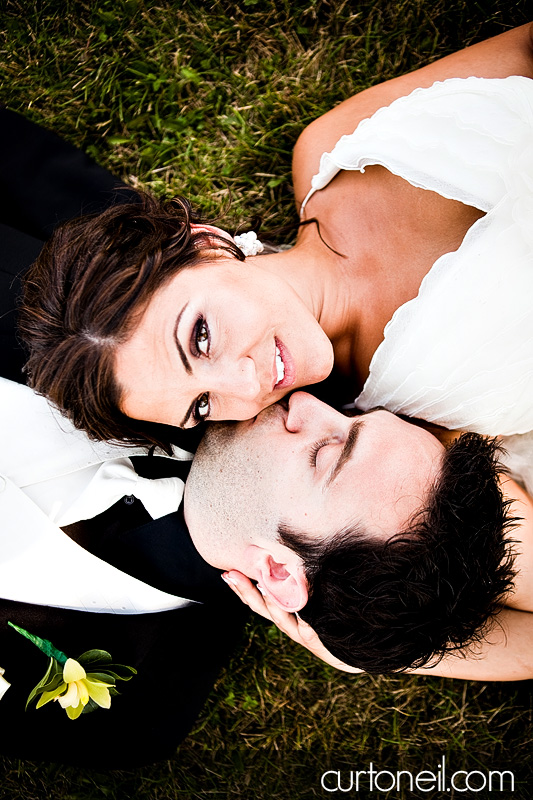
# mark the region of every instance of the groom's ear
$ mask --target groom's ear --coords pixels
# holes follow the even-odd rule
[[[258,582],[267,597],[283,610],[292,613],[300,610],[306,605],[308,598],[308,588],[302,561],[296,554],[289,550],[287,559],[281,554],[272,555],[268,550],[262,550],[258,559]]]

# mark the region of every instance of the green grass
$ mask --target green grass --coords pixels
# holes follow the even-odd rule
[[[295,798],[340,797],[320,790],[320,775],[327,769],[365,769],[371,760],[380,769],[434,770],[444,754],[450,769],[485,770],[499,767],[518,770],[526,766],[532,752],[531,719],[531,692],[528,684],[490,685],[411,677],[381,678],[369,676],[351,677],[324,666],[265,624],[252,625],[245,644],[212,695],[194,733],[183,744],[174,760],[131,772],[96,773],[85,770],[4,760],[1,798],[28,800],[47,798],[67,800],[111,798],[138,800],[172,800],[179,798],[267,798],[285,800]],[[511,796],[525,799],[531,796],[526,784]],[[339,796],[366,798],[378,796],[362,792]],[[415,797],[408,792],[398,797]]]
[[[222,214],[227,225],[236,225],[259,211],[272,228],[294,219],[290,191],[290,156],[296,136],[308,122],[357,90],[416,67],[458,47],[525,20],[526,1],[508,11],[506,2],[483,3],[485,11],[470,2],[403,0],[396,2],[278,2],[144,3],[137,0],[104,0],[100,2],[8,0],[2,57],[2,98],[9,106],[43,122],[82,147],[121,176],[161,194],[183,192],[212,215]]]
[[[217,2],[90,0],[8,0],[0,12],[0,73],[2,102],[61,133],[127,181],[161,194],[183,193],[231,229],[260,213],[269,229],[295,222],[290,185],[291,150],[299,133],[308,122],[352,93],[527,20],[528,2],[452,0],[412,0],[347,2],[318,0]],[[528,769],[533,747],[531,684],[479,684],[437,679],[350,677],[322,665],[262,622],[251,624],[246,641],[214,691],[195,730],[172,761],[131,772],[100,773],[2,759],[0,798],[67,800],[221,798],[367,797],[366,793],[328,794],[320,788],[320,776],[325,769],[363,768],[371,762],[388,769],[434,769],[442,754],[455,769]],[[530,799],[525,783],[512,797]]]

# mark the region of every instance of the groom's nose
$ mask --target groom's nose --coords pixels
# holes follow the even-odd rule
[[[320,421],[331,409],[313,396],[305,392],[298,391],[293,393],[290,397],[288,403],[288,411],[285,421],[286,430],[292,433],[298,433],[309,429],[316,426]]]

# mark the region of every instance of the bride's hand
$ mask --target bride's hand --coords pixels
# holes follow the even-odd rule
[[[266,596],[262,594],[248,578],[236,570],[232,570],[223,574],[224,579],[244,603],[248,605],[251,609],[273,623],[284,633],[294,641],[307,649],[314,655],[326,663],[340,670],[352,673],[358,673],[363,671],[345,664],[337,659],[326,649],[313,629],[296,614],[286,612],[281,609]]]

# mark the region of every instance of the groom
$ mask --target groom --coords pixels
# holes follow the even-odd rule
[[[183,481],[172,475],[187,454],[177,450],[173,458],[133,455],[122,447],[92,442],[27,387],[0,379],[0,416],[11,421],[3,430],[0,458],[0,664],[10,685],[0,703],[0,713],[10,735],[3,740],[3,751],[25,757],[72,761],[93,766],[132,766],[169,755],[187,731],[240,628],[242,607],[232,607],[226,587],[202,557],[220,569],[238,569],[260,583],[264,594],[284,611],[300,611],[339,658],[376,672],[420,663],[450,641],[459,646],[471,638],[512,575],[498,512],[504,512],[495,484],[494,449],[481,437],[466,435],[466,450],[454,445],[445,452],[433,435],[382,410],[349,419],[302,391],[262,412],[253,422],[211,425],[193,462],[182,504]],[[110,652],[113,660],[138,670],[108,709],[100,708],[71,722],[58,702],[24,712],[26,698],[45,672],[48,660],[9,623],[50,641],[72,659],[93,648]],[[456,495],[457,477],[451,467],[463,464],[464,455],[472,468],[467,506],[453,502],[457,553],[450,546],[445,503]],[[388,538],[421,508],[430,508],[429,525],[420,525],[401,538],[400,559],[387,553]],[[411,594],[397,590],[390,574],[396,570],[411,585]],[[309,453],[317,440],[323,442],[316,466],[310,464]],[[166,477],[143,480],[142,473],[157,471]],[[472,440],[482,447],[473,460]],[[449,538],[440,549],[438,538]]]
[[[504,655],[510,668],[503,674],[491,662],[498,648],[489,648],[478,663],[449,655],[485,639],[492,617],[501,612],[503,605],[530,608],[529,500],[516,484],[510,494],[522,501],[514,508],[503,497],[498,478],[502,470],[497,443],[477,434],[442,431],[445,445],[432,432],[381,409],[349,418],[304,392],[294,392],[288,399],[268,408],[248,422],[210,424],[193,461],[185,491],[184,514],[195,547],[209,563],[229,573],[243,599],[290,632],[295,627],[285,612],[298,612],[317,634],[321,643],[337,660],[372,673],[419,668],[445,655],[437,674],[492,679],[531,677],[527,670],[513,672],[511,661],[520,655],[509,647]],[[532,615],[507,608],[503,619]],[[263,596],[262,601],[244,576],[256,581]],[[523,631],[524,654],[532,632]],[[525,516],[519,529],[513,524]]]

